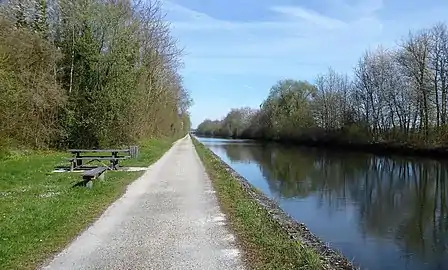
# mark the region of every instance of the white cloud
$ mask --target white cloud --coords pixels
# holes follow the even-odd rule
[[[325,16],[314,11],[306,9],[301,7],[295,6],[277,6],[270,9],[288,16],[292,16],[294,18],[299,18],[306,21],[319,26],[329,29],[340,28],[346,26],[346,23],[340,20]]]
[[[331,1],[326,1],[326,2],[330,9],[335,10],[339,13],[347,16],[356,18],[363,17],[367,17],[371,16],[379,11],[384,8],[384,0],[354,0],[356,1],[350,0],[333,0]]]
[[[171,20],[174,20],[173,25],[175,29],[184,30],[212,30],[218,28],[231,28],[234,24],[230,22],[223,21],[215,19],[211,17],[206,14],[193,10],[172,2],[168,1],[163,1],[163,8],[169,15]]]
[[[363,9],[362,16],[343,21],[299,6],[271,6],[266,9],[282,15],[280,19],[269,21],[258,21],[242,22],[219,20],[208,15],[165,0],[164,8],[168,13],[168,18],[172,23],[173,31],[187,51],[188,55],[185,59],[186,63],[186,73],[231,74],[274,75],[284,73],[289,70],[310,67],[306,72],[312,73],[316,69],[321,70],[331,65],[341,66],[341,62],[354,62],[366,48],[366,44],[374,41],[382,31],[382,27],[379,21],[375,18],[374,13],[377,9],[374,4],[358,7],[358,11]],[[377,0],[366,0],[372,2]]]
[[[330,28],[344,25],[342,21],[321,15],[316,12],[299,7],[293,6],[275,6],[270,8],[271,10],[282,14],[286,16],[292,16],[304,19],[306,23],[295,20],[287,20],[275,21],[238,22],[227,21],[216,19],[208,15],[185,7],[169,1],[164,1],[163,4],[164,10],[167,11],[173,23],[174,28],[178,30],[185,31],[189,30],[193,31],[222,30],[269,30],[273,31],[282,30],[306,30],[310,24],[315,24]]]
[[[349,10],[351,7],[352,12],[361,13],[364,15],[366,15],[374,13],[380,10],[384,7],[384,1],[382,0],[364,0],[362,1],[358,1],[357,4],[356,4],[352,6],[348,5]]]

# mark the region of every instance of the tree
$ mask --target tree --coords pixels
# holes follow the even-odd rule
[[[305,129],[313,125],[313,120],[310,108],[310,103],[313,97],[316,93],[316,87],[305,81],[282,80],[272,87],[268,97],[262,104],[261,109],[267,116],[270,120],[270,124],[273,131],[272,137],[276,138],[280,136],[293,136],[293,134],[298,134],[300,127]]]
[[[26,124],[11,117],[3,119],[1,124],[8,128],[0,136],[10,137],[25,145],[40,147],[100,147],[127,144],[155,136],[178,136],[187,132],[190,124],[188,110],[192,103],[188,90],[184,88],[182,78],[179,71],[182,66],[182,50],[176,45],[176,39],[171,36],[169,24],[164,18],[160,2],[156,0],[139,2],[108,0],[104,1],[36,0],[32,1],[12,0],[1,7],[1,15],[8,23],[2,24],[0,31],[4,37],[0,42],[0,77],[6,76],[2,90],[6,92],[5,104],[15,104],[19,92],[37,105],[35,111],[41,111],[40,126],[34,127],[39,135],[36,144],[28,133],[16,131],[26,129]],[[32,87],[17,92],[18,81],[24,85],[33,82]],[[46,121],[51,121],[51,141],[43,134],[50,134]],[[18,48],[12,47],[14,42],[18,43]],[[22,52],[27,47],[31,52]]]
[[[399,63],[402,67],[405,75],[409,78],[411,86],[416,99],[419,114],[414,117],[414,125],[418,123],[419,131],[423,132],[425,141],[428,139],[430,126],[430,117],[432,110],[430,103],[430,75],[428,67],[430,43],[429,35],[425,30],[415,34],[410,33],[407,39],[403,41],[401,45],[402,49],[399,53],[398,60]]]

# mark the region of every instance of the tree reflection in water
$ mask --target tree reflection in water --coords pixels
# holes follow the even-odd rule
[[[448,188],[445,180],[448,174],[448,164],[432,160],[397,157],[380,157],[368,154],[328,151],[312,148],[287,147],[276,145],[266,145],[229,143],[223,144],[227,157],[233,162],[257,163],[273,194],[277,194],[284,198],[305,198],[312,195],[318,197],[320,205],[325,204],[333,211],[344,211],[347,204],[355,205],[358,212],[357,225],[363,234],[378,238],[392,239],[405,254],[415,254],[425,261],[448,263],[444,257],[448,250],[448,219],[447,200]]]

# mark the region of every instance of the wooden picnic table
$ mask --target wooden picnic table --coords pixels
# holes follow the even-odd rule
[[[71,164],[70,170],[72,171],[79,168],[83,167],[84,163],[83,161],[87,161],[87,164],[96,161],[108,161],[111,163],[107,167],[111,170],[117,170],[118,166],[119,160],[124,160],[129,158],[132,156],[124,155],[119,155],[119,153],[129,153],[132,151],[129,149],[69,149],[68,152],[72,153],[75,157],[70,158]]]

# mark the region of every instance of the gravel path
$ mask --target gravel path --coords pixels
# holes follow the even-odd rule
[[[239,251],[234,241],[234,237],[226,227],[225,217],[220,211],[211,183],[188,135],[187,136],[177,142],[159,161],[152,165],[144,175],[129,186],[126,193],[108,208],[99,219],[42,269],[199,269],[244,269]]]

